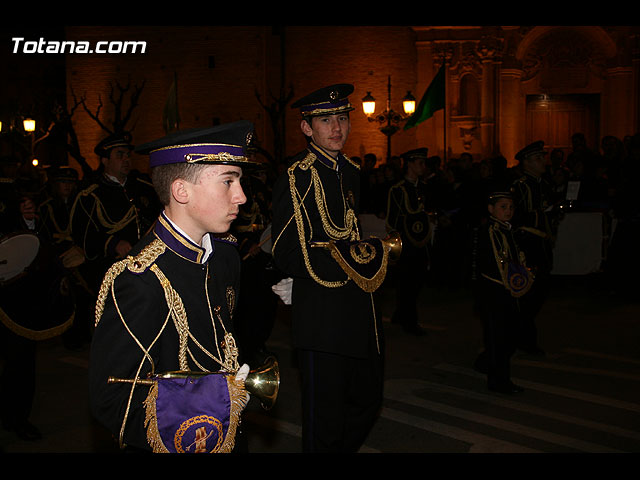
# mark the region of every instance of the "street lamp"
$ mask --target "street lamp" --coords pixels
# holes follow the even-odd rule
[[[415,111],[415,99],[409,90],[402,101],[403,105],[404,115],[398,113],[391,109],[391,82],[389,75],[388,80],[388,92],[386,108],[382,113],[375,115],[375,99],[371,94],[371,92],[367,92],[367,94],[362,100],[363,111],[370,122],[377,122],[382,126],[378,129],[387,137],[387,161],[390,161],[391,151],[391,138],[400,128],[400,123],[407,120]]]
[[[24,119],[23,120],[23,127],[25,131],[25,132],[32,133],[36,130],[35,129],[36,121],[30,118],[26,118]]]

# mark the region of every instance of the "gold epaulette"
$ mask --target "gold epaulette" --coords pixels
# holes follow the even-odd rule
[[[314,163],[317,158],[316,155],[309,151],[305,157],[293,163],[289,168],[289,173],[291,173],[297,168],[304,170],[308,170],[310,166]]]
[[[101,318],[108,293],[117,277],[126,269],[134,273],[141,273],[148,269],[165,250],[166,246],[161,240],[156,239],[148,245],[136,256],[127,256],[126,258],[115,263],[111,266],[105,275],[101,285],[96,303],[95,314],[95,326],[97,326]]]
[[[238,242],[237,238],[232,234],[231,233],[228,233],[224,234],[215,235],[217,234],[211,234],[211,238],[215,241],[223,241],[225,242],[237,244]]]
[[[79,192],[79,196],[87,196],[91,194],[98,186],[98,185],[96,182],[85,189]]]
[[[361,166],[357,163],[352,160],[352,159],[347,156],[343,154],[343,157],[353,166],[357,169],[360,170],[361,168]]]

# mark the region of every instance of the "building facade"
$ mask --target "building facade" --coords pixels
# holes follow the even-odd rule
[[[352,133],[345,152],[352,157],[374,152],[380,160],[413,148],[428,147],[431,154],[448,159],[467,151],[476,160],[502,154],[512,165],[515,152],[531,141],[542,139],[549,148],[571,149],[571,134],[583,132],[591,148],[598,149],[601,137],[610,134],[622,139],[639,131],[640,93],[640,31],[639,27],[565,26],[211,26],[66,27],[66,39],[79,41],[136,40],[147,43],[144,54],[66,54],[67,106],[72,109],[83,98],[87,109],[76,108],[72,121],[85,157],[95,166],[98,162],[91,151],[105,133],[92,114],[108,124],[117,111],[113,101],[121,94],[125,109],[128,92],[121,87],[135,85],[143,88],[127,127],[133,130],[136,144],[165,135],[162,120],[171,89],[175,88],[181,128],[201,127],[242,119],[254,121],[262,148],[272,156],[283,160],[304,146],[297,113],[289,108],[293,100],[321,86],[343,82],[354,83]],[[442,63],[446,72],[446,107],[415,127],[394,133],[389,144],[378,123],[369,120],[360,107],[362,98],[370,92],[377,100],[377,110],[402,111],[401,98],[411,91],[418,103]],[[145,159],[140,158],[137,167],[145,171]]]

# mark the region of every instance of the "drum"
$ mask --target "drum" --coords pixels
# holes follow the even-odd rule
[[[272,246],[271,229],[271,224],[268,224],[262,233],[260,237],[260,247],[262,251],[270,255],[271,255]]]
[[[0,242],[0,284],[10,281],[20,276],[25,274],[26,269],[33,263],[40,249],[40,242],[38,236],[28,233],[14,233],[3,238]]]
[[[41,244],[37,236],[29,233],[15,233],[3,238],[0,243],[0,322],[7,328],[16,334],[32,340],[45,340],[61,334],[73,325],[75,306],[75,300],[69,271],[63,267],[58,258],[50,253],[46,246]]]

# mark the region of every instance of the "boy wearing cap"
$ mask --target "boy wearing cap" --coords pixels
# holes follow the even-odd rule
[[[495,192],[489,195],[488,204],[489,219],[486,226],[479,236],[477,250],[478,288],[477,297],[478,307],[483,327],[484,351],[477,361],[477,365],[481,365],[486,369],[488,389],[499,393],[512,394],[521,392],[522,388],[512,383],[510,376],[510,359],[515,351],[517,335],[520,325],[520,317],[519,298],[526,294],[533,284],[533,279],[527,268],[525,256],[520,250],[515,240],[511,223],[514,211],[513,199],[510,192]]]
[[[303,429],[303,452],[355,452],[360,448],[376,417],[382,400],[382,333],[374,304],[370,286],[363,276],[345,274],[335,250],[316,246],[344,244],[363,254],[358,260],[363,265],[374,253],[361,243],[357,221],[360,187],[359,167],[341,152],[351,129],[349,113],[353,109],[348,99],[354,88],[348,84],[338,84],[321,89],[293,103],[292,108],[299,108],[302,115],[301,129],[308,140],[308,147],[294,157],[287,171],[275,183],[273,193],[272,251],[275,263],[281,271],[293,278],[292,290],[281,297],[292,304],[292,331],[294,347],[298,350],[302,383]],[[381,251],[376,258],[383,258]]]
[[[233,315],[238,296],[240,261],[234,240],[227,232],[246,199],[240,183],[242,167],[251,165],[243,152],[253,129],[252,123],[241,121],[212,128],[179,132],[139,147],[140,152],[149,154],[153,182],[164,207],[152,231],[135,246],[126,258],[114,264],[106,274],[99,293],[89,370],[91,408],[94,416],[118,438],[121,446],[158,452],[226,452],[233,449],[241,412],[246,404],[246,393],[232,381],[212,393],[199,382],[225,378],[246,377],[248,366],[239,367],[239,354],[233,334]],[[175,372],[196,372],[193,376],[167,391],[163,374]],[[197,373],[224,372],[229,375],[207,375],[199,378]],[[205,408],[199,402],[214,402]],[[171,419],[185,419],[175,425]],[[209,409],[223,409],[216,414]]]

